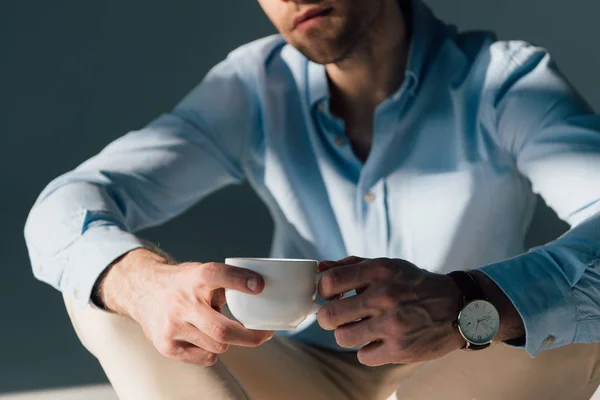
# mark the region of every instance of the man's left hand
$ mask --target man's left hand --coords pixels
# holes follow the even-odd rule
[[[364,365],[375,366],[393,363],[407,364],[436,359],[464,346],[465,342],[453,324],[462,306],[462,295],[450,276],[431,273],[403,260],[395,259],[364,259],[356,257],[349,257],[337,262],[324,261],[319,264],[320,271],[324,272],[319,284],[319,294],[326,299],[336,298],[323,307],[318,314],[318,321],[322,328],[335,331],[336,342],[344,348],[352,348],[365,344],[358,352],[359,361]],[[356,289],[357,296],[338,298],[343,294]]]

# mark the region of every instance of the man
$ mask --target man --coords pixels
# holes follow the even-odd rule
[[[36,276],[63,291],[73,324],[84,345],[98,358],[121,399],[388,399],[588,399],[598,384],[600,349],[594,342],[600,338],[600,173],[600,120],[559,73],[545,50],[522,42],[499,42],[489,33],[461,33],[437,20],[421,1],[405,2],[394,0],[258,0],[281,34],[241,47],[215,68],[175,109],[138,131],[129,133],[73,171],[52,182],[41,195],[27,220],[26,236]],[[273,337],[273,332],[251,331],[223,315],[224,287],[257,294],[265,287],[260,275],[218,263],[176,263],[131,233],[169,220],[218,188],[246,180],[269,207],[276,224],[272,256],[329,260],[321,263],[320,295],[332,300],[298,330]],[[534,193],[539,193],[573,229],[551,243],[524,253],[523,238],[534,209]]]

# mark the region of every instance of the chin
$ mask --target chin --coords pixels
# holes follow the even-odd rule
[[[347,52],[338,46],[332,45],[331,43],[320,40],[307,40],[302,43],[296,43],[290,42],[290,44],[303,54],[306,57],[313,62],[324,65],[334,63],[341,60]]]
[[[355,35],[352,35],[353,30],[340,27],[339,24],[327,23],[322,26],[316,27],[302,33],[296,32],[289,32],[286,38],[289,44],[297,49],[310,60],[316,63],[325,65],[338,62],[344,59],[351,51],[357,41]]]

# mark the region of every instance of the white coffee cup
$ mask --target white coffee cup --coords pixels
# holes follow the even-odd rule
[[[318,311],[321,306],[315,301],[317,286],[317,270],[318,262],[314,260],[284,259],[254,258],[229,258],[225,260],[226,264],[254,271],[263,277],[265,284],[263,292],[257,295],[246,294],[232,289],[227,289],[225,293],[228,306],[231,314],[247,328],[257,330],[293,330],[310,315]]]

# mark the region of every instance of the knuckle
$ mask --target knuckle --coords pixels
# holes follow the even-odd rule
[[[321,279],[321,287],[323,292],[322,294],[326,296],[327,296],[332,293],[333,293],[335,286],[335,280],[333,271],[329,271],[323,275]]]
[[[378,264],[383,265],[388,265],[391,261],[391,259],[387,257],[381,257],[374,260],[377,261]]]
[[[228,326],[217,324],[212,326],[210,329],[210,336],[214,338],[217,342],[225,343],[230,340],[231,330]]]
[[[160,342],[155,346],[159,353],[165,357],[170,358],[174,358],[178,355],[179,351],[178,352],[179,348],[177,345],[174,341],[166,340],[164,340]]]
[[[381,281],[386,281],[390,279],[392,275],[392,271],[391,270],[386,264],[387,263],[378,263],[377,265],[372,268],[372,273],[375,279]]]
[[[392,293],[386,288],[381,288],[378,292],[373,295],[372,301],[375,306],[382,309],[387,309],[391,308],[395,305],[396,301],[396,295]]]
[[[169,340],[176,336],[179,330],[179,326],[177,322],[173,320],[169,319],[165,324],[163,330],[163,334],[164,340],[168,341]]]
[[[215,347],[215,351],[214,352],[218,354],[222,354],[226,352],[229,348],[229,344],[223,343],[217,343]]]
[[[331,283],[335,285],[337,285],[343,282],[344,274],[345,269],[341,268],[340,269],[336,269],[329,271],[330,275]]]
[[[202,365],[207,367],[212,366],[218,361],[218,355],[214,353],[206,352],[205,353],[201,361]]]
[[[348,345],[349,344],[349,340],[347,331],[340,329],[336,329],[338,330],[335,330],[334,334],[336,341],[340,346],[344,347]]]
[[[349,264],[353,264],[359,262],[363,260],[359,257],[355,256],[351,256],[344,258],[342,261],[342,263]]]
[[[338,315],[338,312],[336,308],[335,304],[331,303],[322,308],[323,312],[323,318],[324,322],[333,325]]]
[[[200,270],[200,276],[202,281],[207,282],[213,282],[218,271],[218,269],[215,263],[211,262],[208,263],[202,264],[202,268]]]

